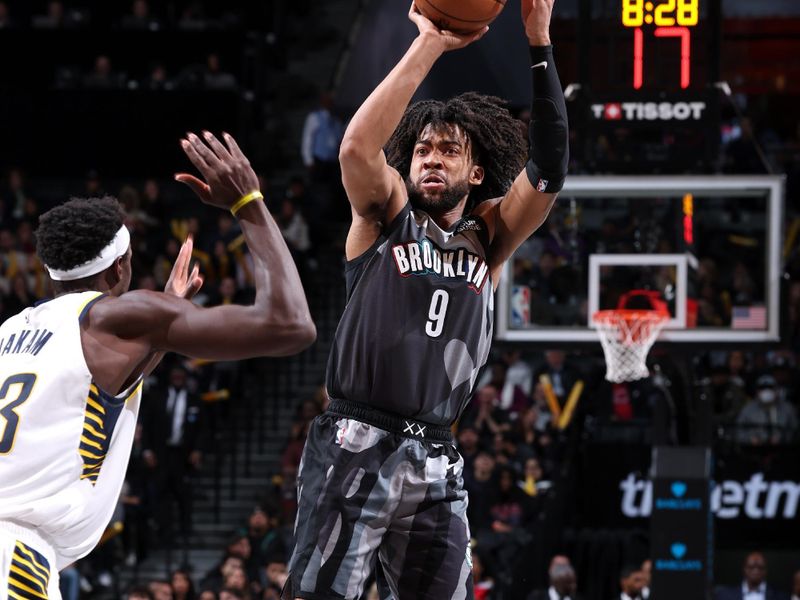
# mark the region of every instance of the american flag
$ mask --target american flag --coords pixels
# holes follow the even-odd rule
[[[732,329],[765,329],[767,321],[766,314],[766,307],[760,306],[738,307],[734,306],[732,309]]]

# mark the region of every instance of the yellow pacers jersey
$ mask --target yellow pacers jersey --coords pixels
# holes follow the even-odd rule
[[[112,515],[121,489],[131,449],[140,400],[141,381],[116,397],[108,395],[94,385],[83,355],[79,322],[101,296],[97,291],[64,295],[23,311],[0,325],[0,534],[5,532],[54,560],[54,569],[60,569],[89,552],[98,542]]]

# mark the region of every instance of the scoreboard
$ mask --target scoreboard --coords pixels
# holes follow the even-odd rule
[[[591,168],[622,174],[649,173],[704,173],[711,172],[718,148],[719,128],[719,93],[714,84],[719,78],[720,0],[581,0],[578,36],[580,93],[571,117],[576,118],[588,135],[586,140],[577,140],[579,152]]]

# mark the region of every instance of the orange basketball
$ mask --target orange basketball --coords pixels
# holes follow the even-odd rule
[[[506,0],[416,0],[416,5],[420,12],[429,19],[440,29],[447,30],[461,34],[471,33],[481,29],[493,21],[499,14],[506,4]]]

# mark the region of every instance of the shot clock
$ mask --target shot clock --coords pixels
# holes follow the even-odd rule
[[[691,34],[692,28],[698,25],[700,12],[699,7],[700,0],[663,0],[654,2],[650,0],[622,0],[622,23],[625,27],[634,28],[633,61],[633,88],[638,90],[643,87],[645,57],[644,44],[645,30],[642,25],[654,25],[651,34],[657,38],[674,38],[679,45],[680,51],[680,89],[686,89],[690,86],[692,49]]]
[[[572,109],[582,115],[575,122],[585,124],[590,135],[584,148],[584,156],[592,167],[619,173],[679,172],[683,173],[708,171],[717,152],[719,108],[714,82],[718,77],[721,0],[580,0],[579,43],[579,71],[580,94]]]

